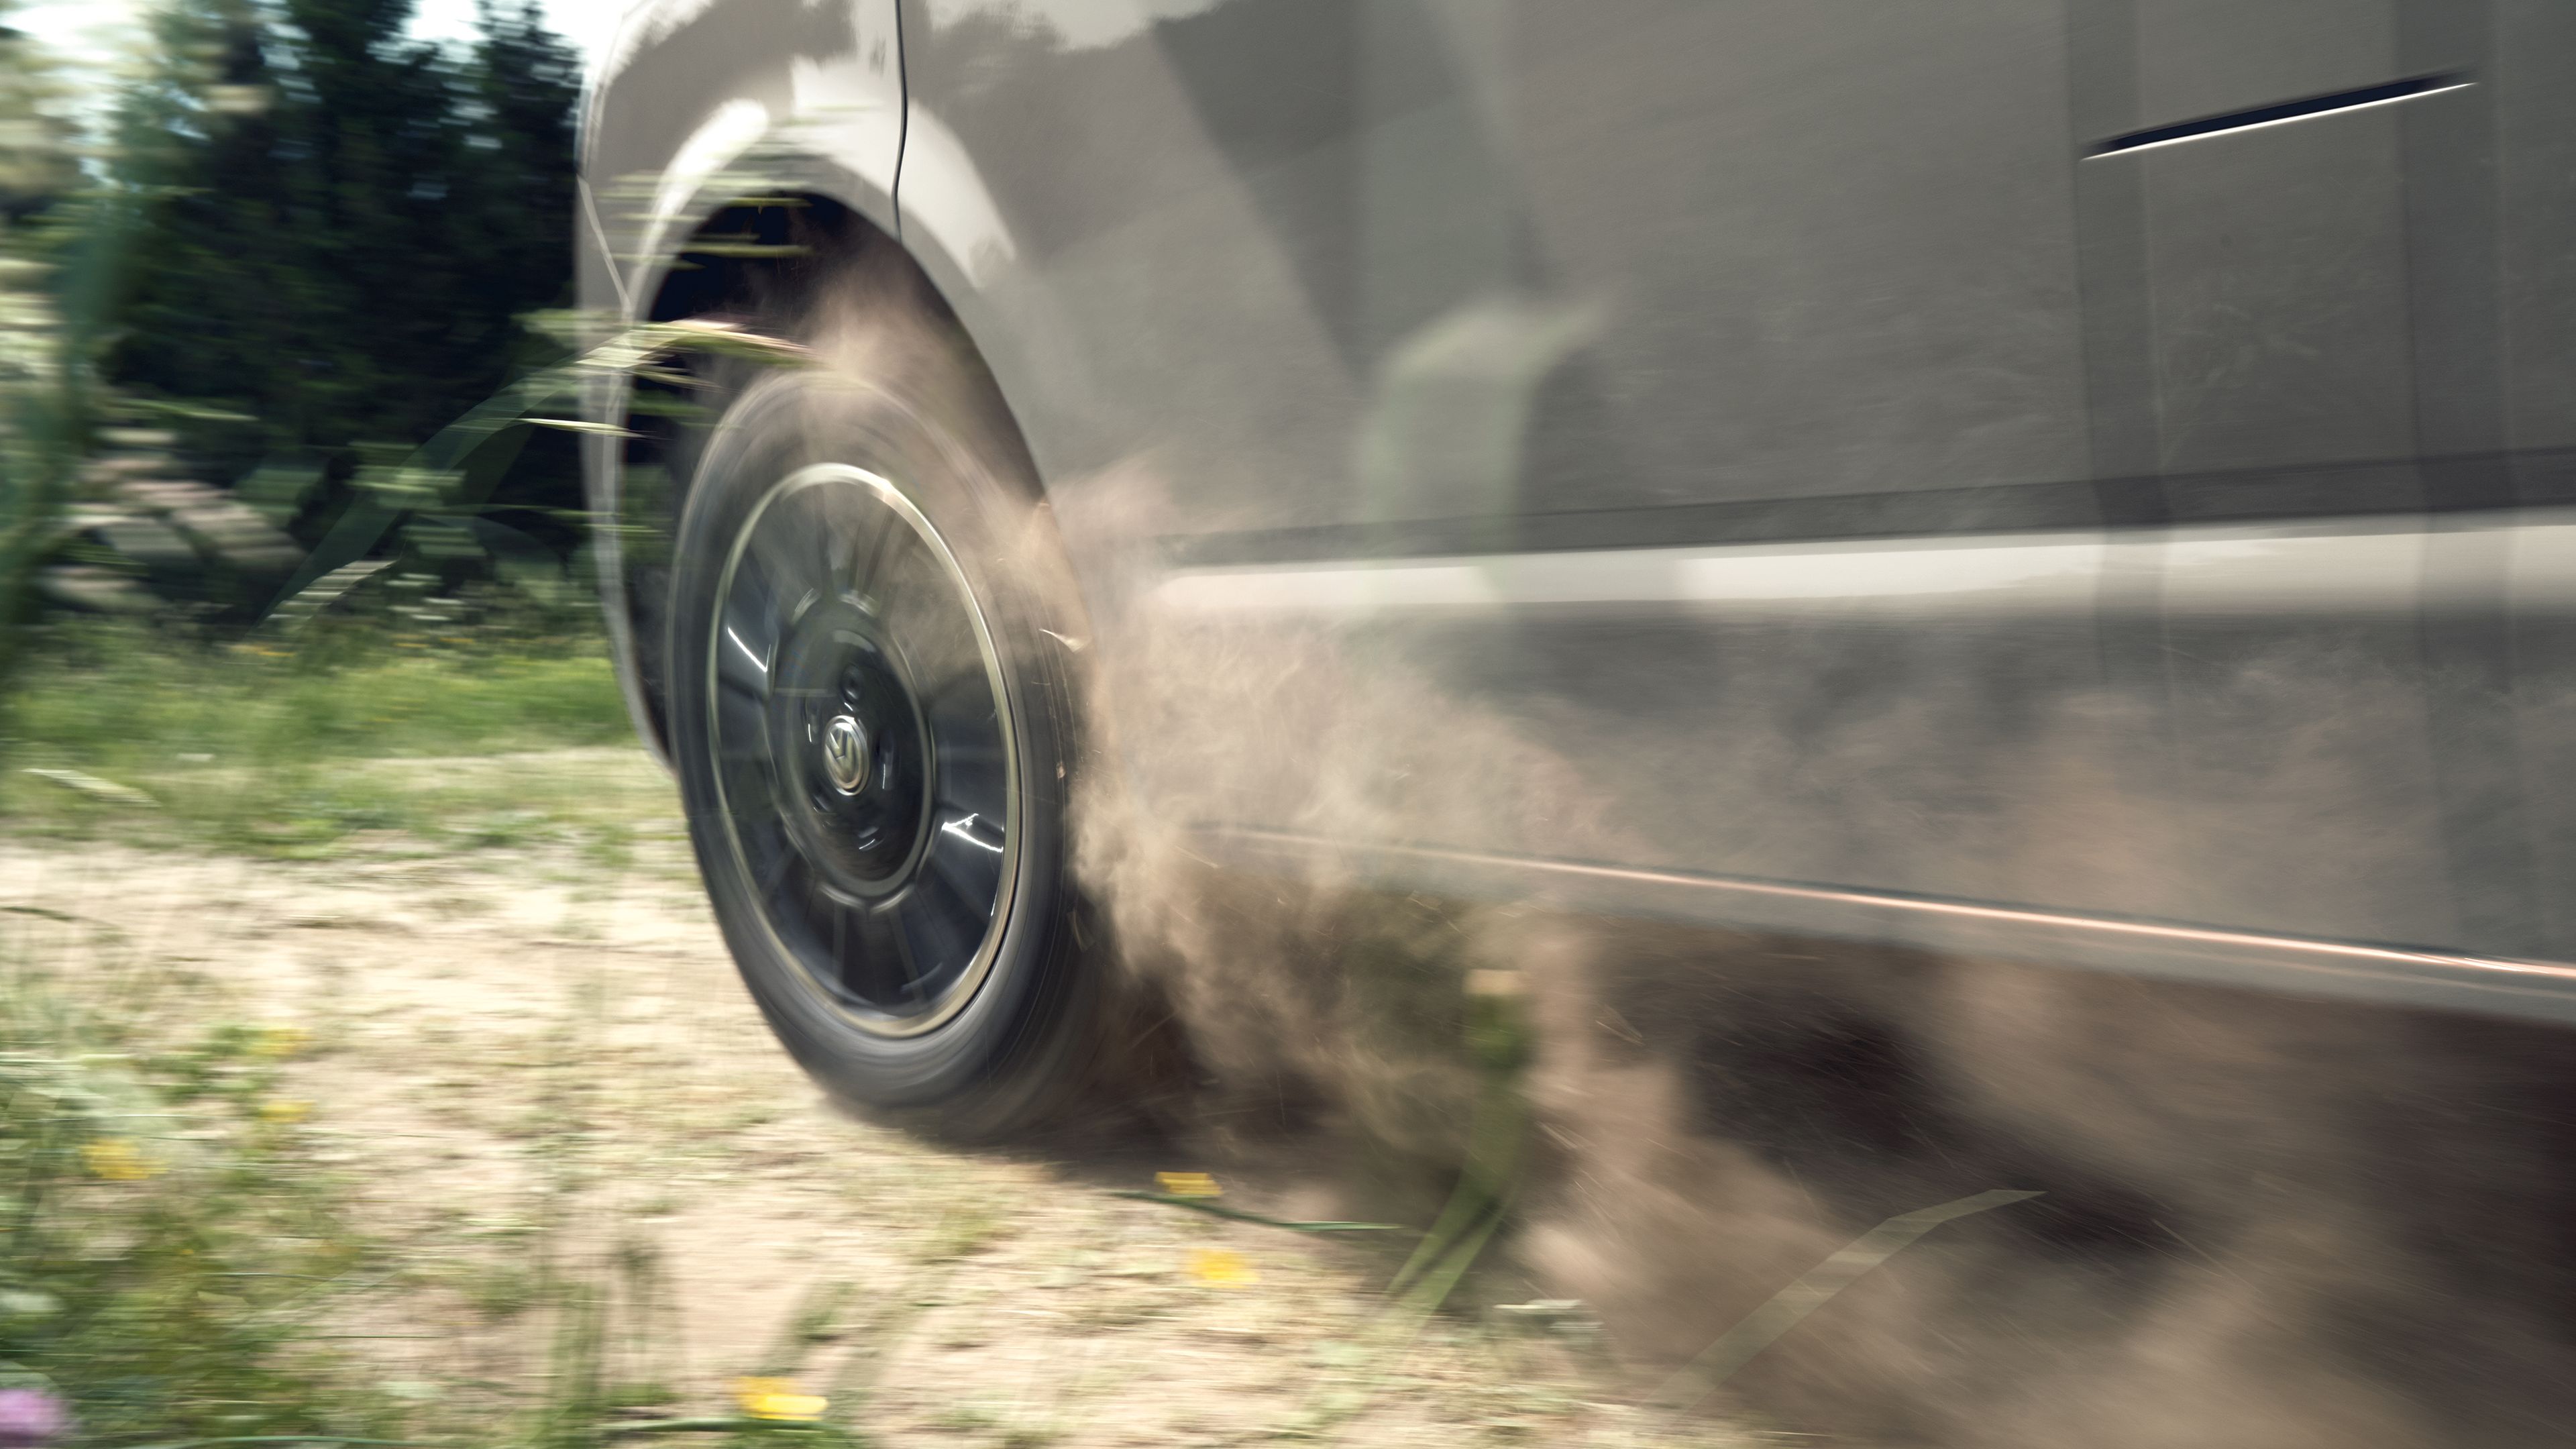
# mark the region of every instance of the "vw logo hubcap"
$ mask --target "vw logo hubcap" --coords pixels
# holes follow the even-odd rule
[[[842,714],[833,716],[825,726],[820,744],[825,773],[835,789],[844,794],[855,794],[866,785],[871,751],[867,730],[854,716]]]

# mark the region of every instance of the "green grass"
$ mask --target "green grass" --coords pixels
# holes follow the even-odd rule
[[[37,971],[13,964],[0,982],[0,1194],[6,1194],[7,1246],[0,1258],[0,1375],[69,1400],[88,1443],[316,1433],[381,1438],[399,1429],[392,1405],[347,1372],[345,1362],[307,1328],[314,1306],[366,1274],[365,1241],[348,1227],[328,1173],[311,1161],[295,1106],[271,1095],[291,1039],[230,1024],[157,1039],[136,1026],[157,1014],[138,980],[113,1014],[77,1008]]]
[[[11,707],[13,733],[23,740],[64,746],[103,766],[156,766],[182,753],[211,753],[238,759],[427,755],[624,742],[632,730],[603,646],[595,636],[481,646],[462,634],[449,643],[396,633],[374,651],[347,640],[296,652],[263,638],[213,645],[181,640],[137,624],[82,622],[60,626],[44,639]]]
[[[584,748],[633,752],[636,740],[609,661],[597,636],[544,639],[368,630],[291,647],[264,638],[207,644],[143,624],[77,621],[43,635],[6,702],[0,749],[0,827],[13,833],[104,834],[139,844],[183,844],[289,857],[328,853],[361,832],[392,832],[440,848],[510,846],[547,833],[569,834],[614,865],[640,816],[670,813],[668,794],[643,771],[601,771],[609,763],[509,758]]]

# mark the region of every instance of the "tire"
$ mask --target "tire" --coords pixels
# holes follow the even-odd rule
[[[1024,457],[979,368],[954,345],[907,349],[882,378],[812,370],[770,374],[740,389],[696,463],[676,537],[667,643],[670,739],[693,844],[721,928],[749,989],[784,1047],[830,1092],[853,1105],[968,1137],[1031,1127],[1067,1103],[1087,1070],[1100,993],[1075,941],[1065,810],[1077,766],[1069,641],[1085,637],[1050,581],[1065,577]]]

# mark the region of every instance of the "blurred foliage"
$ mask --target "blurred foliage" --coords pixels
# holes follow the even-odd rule
[[[95,405],[88,361],[97,349],[105,282],[124,242],[122,227],[99,224],[95,198],[81,190],[70,128],[59,109],[62,97],[42,54],[12,30],[0,33],[0,212],[0,702],[19,654],[20,626],[35,612],[37,575],[69,537],[64,512],[75,491]]]
[[[727,356],[763,366],[801,365],[808,357],[802,348],[720,323],[642,323],[555,366],[532,372],[459,417],[415,449],[364,447],[350,498],[289,580],[277,608],[291,622],[331,606],[341,591],[383,567],[432,578],[450,591],[474,577],[495,577],[541,600],[560,602],[566,595],[566,563],[543,543],[498,518],[486,501],[530,437],[619,429],[557,414],[570,408],[588,383],[605,375],[647,381],[672,378],[671,354],[682,352]],[[533,314],[530,321],[567,338],[583,326],[571,313]],[[579,576],[591,575],[587,558],[577,555]],[[388,536],[396,541],[390,554],[381,547]]]
[[[197,405],[173,419],[188,459],[227,483],[270,459],[325,463],[336,480],[358,465],[357,445],[412,446],[560,348],[522,327],[520,317],[568,297],[575,171],[573,120],[580,78],[572,51],[543,28],[533,5],[483,6],[481,42],[462,51],[404,39],[411,0],[175,0],[157,21],[160,64],[123,98],[110,166],[136,238],[113,313],[121,331],[104,362],[108,379],[138,397]],[[572,479],[568,446],[554,459],[559,483]]]
[[[46,268],[27,256],[7,231],[0,231],[0,701],[6,701],[9,679],[19,652],[19,629],[35,606],[35,573],[62,540],[60,517],[69,488],[74,452],[66,445],[63,390],[56,377],[58,330],[49,298],[42,291]]]
[[[120,94],[111,132],[86,165],[59,86],[37,47],[0,28],[0,703],[23,628],[46,609],[154,614],[178,624],[257,621],[300,575],[311,542],[337,533],[398,573],[427,572],[440,593],[499,578],[555,605],[579,591],[570,556],[583,536],[574,442],[562,432],[484,428],[480,454],[389,515],[375,488],[444,423],[566,350],[521,319],[566,293],[577,65],[525,0],[483,7],[479,43],[448,48],[403,40],[409,0],[173,0],[155,18],[152,62]]]
[[[19,219],[45,207],[78,184],[78,171],[74,148],[74,129],[62,110],[68,92],[58,70],[44,51],[5,23],[10,6],[0,5],[0,218]]]

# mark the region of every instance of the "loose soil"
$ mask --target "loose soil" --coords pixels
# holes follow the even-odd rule
[[[1469,1312],[1405,1323],[1387,1316],[1384,1254],[1110,1195],[1208,1165],[1146,1142],[983,1153],[948,1148],[837,1111],[779,1051],[740,984],[707,911],[666,784],[640,751],[611,749],[369,766],[507,796],[513,780],[616,804],[628,827],[618,844],[512,828],[502,848],[436,850],[398,834],[356,838],[325,861],[276,862],[82,841],[0,843],[0,936],[102,994],[178,982],[206,1018],[299,1026],[310,1038],[289,1072],[306,1160],[342,1181],[385,1273],[343,1301],[331,1333],[396,1390],[463,1413],[506,1413],[540,1395],[561,1351],[548,1284],[585,1283],[606,1306],[610,1377],[645,1416],[731,1413],[739,1377],[772,1374],[833,1402],[828,1414],[880,1444],[1204,1445],[1300,1438],[1370,1445],[1743,1443],[1703,1425],[1667,1425],[1632,1407],[1635,1388],[1582,1320]],[[1319,1205],[1255,1175],[1229,1184],[1228,1203],[1294,1217]]]

